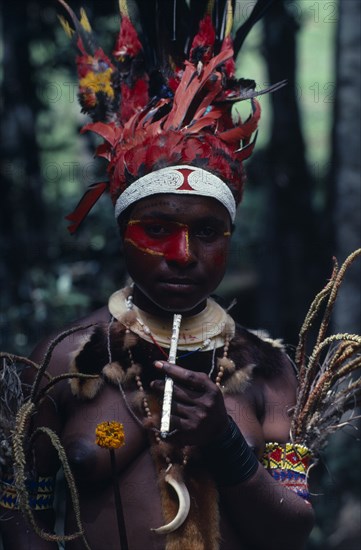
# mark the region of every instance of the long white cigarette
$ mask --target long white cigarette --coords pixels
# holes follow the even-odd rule
[[[173,388],[173,381],[170,377],[166,377],[165,381],[165,385],[162,409],[162,416],[161,420],[160,433],[161,437],[165,437],[169,433],[172,398]],[[175,314],[173,318],[173,324],[170,348],[168,360],[169,363],[175,364],[178,344],[180,327],[182,316],[179,314]]]

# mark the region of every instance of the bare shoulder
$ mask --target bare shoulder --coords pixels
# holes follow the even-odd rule
[[[55,376],[67,371],[68,369],[72,354],[82,347],[89,337],[95,325],[106,323],[109,319],[109,309],[105,306],[84,317],[69,324],[62,329],[49,335],[39,342],[31,354],[30,359],[36,363],[41,364],[49,350],[51,350],[51,357],[47,371],[52,375]]]
[[[295,369],[282,344],[279,340],[273,340],[261,332],[254,333],[237,326],[236,336],[234,340],[232,357],[235,361],[238,369],[248,371],[251,377],[251,381],[246,392],[254,407],[254,415],[262,430],[264,441],[274,441],[283,442],[288,441],[292,410],[295,404],[297,388],[297,377]]]
[[[296,400],[297,384],[297,379],[295,371],[287,357],[285,357],[282,369],[271,378],[262,380],[262,386],[264,405],[264,414],[262,423],[265,441],[275,441],[283,443],[288,441],[291,422],[292,414]]]

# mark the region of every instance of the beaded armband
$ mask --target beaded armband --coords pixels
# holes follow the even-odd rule
[[[261,461],[264,467],[268,469],[273,478],[306,500],[310,499],[307,482],[307,472],[310,465],[312,456],[309,449],[303,445],[288,443],[281,445],[273,442],[266,444],[265,451]]]
[[[28,492],[29,498],[28,502],[31,509],[36,510],[46,510],[52,508],[53,502],[55,483],[55,477],[38,477],[38,480],[31,479],[26,481],[26,487]],[[14,478],[10,477],[5,477],[0,480],[0,506],[7,509],[18,510],[19,508],[17,492],[15,485]]]

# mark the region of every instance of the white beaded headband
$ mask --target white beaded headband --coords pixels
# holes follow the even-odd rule
[[[200,168],[184,165],[177,165],[164,168],[150,173],[140,178],[127,187],[117,200],[115,206],[115,216],[116,218],[129,206],[139,200],[156,194],[171,193],[179,194],[205,196],[215,198],[226,208],[230,215],[232,222],[234,222],[236,213],[236,205],[235,200],[228,186],[217,176],[207,171]]]

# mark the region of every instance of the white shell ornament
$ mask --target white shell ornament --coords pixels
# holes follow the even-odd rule
[[[189,512],[190,506],[190,498],[188,490],[184,482],[182,481],[175,480],[169,472],[165,477],[165,482],[172,486],[176,493],[178,498],[179,504],[178,511],[174,519],[167,524],[163,525],[158,528],[154,528],[150,529],[157,534],[162,535],[168,534],[175,531],[177,529],[183,524],[187,517]]]

